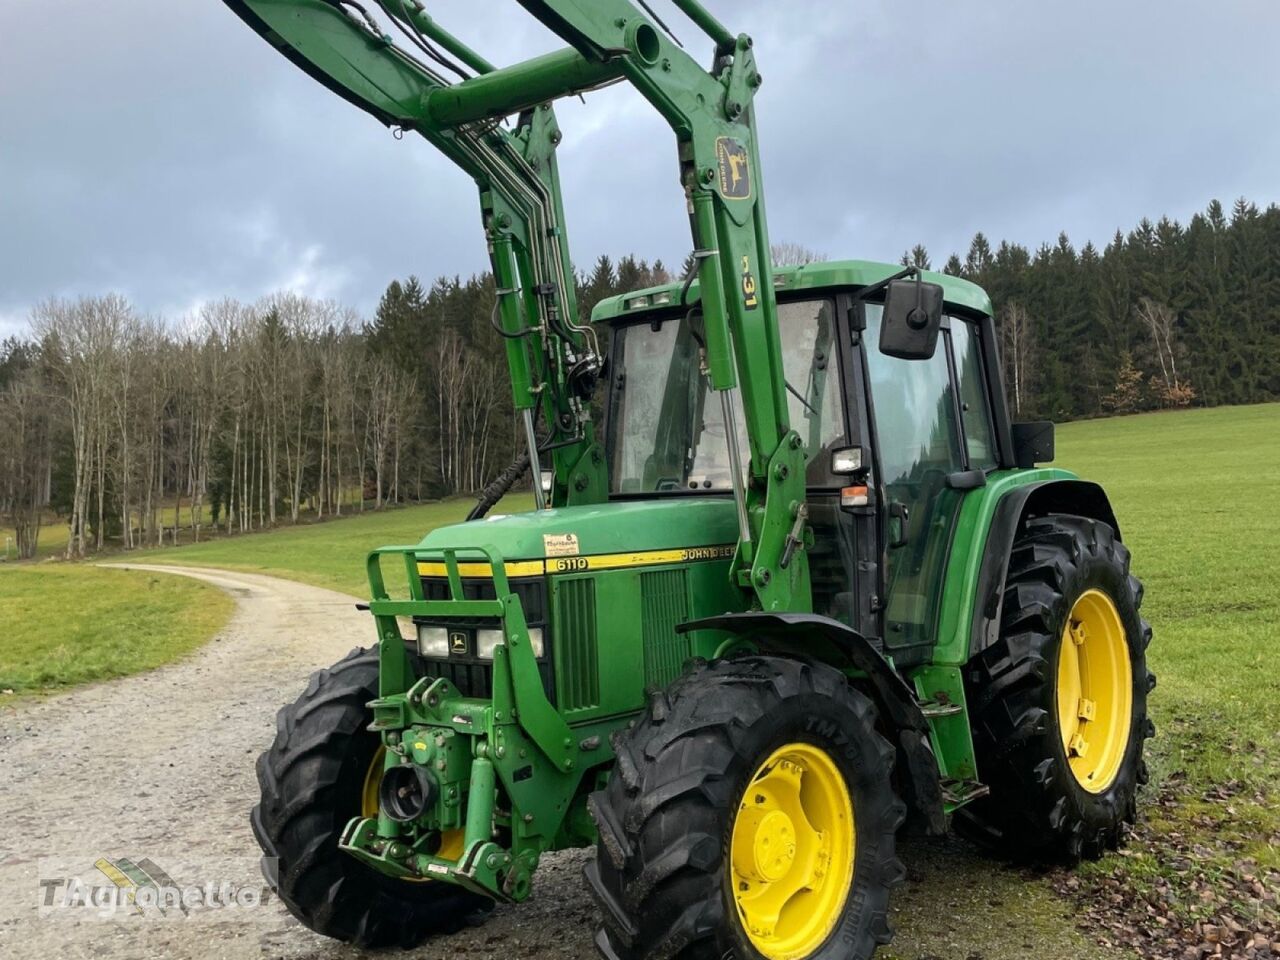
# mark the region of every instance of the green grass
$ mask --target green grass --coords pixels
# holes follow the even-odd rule
[[[1160,680],[1151,709],[1164,735],[1152,746],[1162,771],[1190,767],[1211,782],[1256,777],[1260,754],[1280,760],[1280,648],[1276,629],[1280,609],[1280,404],[1156,414],[1065,425],[1059,429],[1058,463],[1102,483],[1112,498],[1125,540],[1133,552],[1133,568],[1147,588],[1143,611],[1155,628],[1149,659]]]
[[[69,527],[65,520],[49,516],[41,524],[36,551],[36,560],[64,555],[69,537]],[[9,562],[16,562],[17,552],[16,534],[13,528],[0,525],[0,558]],[[0,570],[5,565],[0,564]]]
[[[1160,680],[1149,705],[1159,733],[1148,747],[1156,789],[1147,793],[1141,844],[1090,869],[1095,876],[1117,876],[1141,894],[1159,890],[1174,912],[1188,918],[1206,918],[1221,908],[1203,896],[1203,886],[1230,887],[1227,877],[1256,870],[1280,870],[1280,810],[1274,786],[1280,767],[1280,509],[1280,404],[1154,414],[1064,425],[1058,432],[1058,462],[1102,483],[1111,495],[1136,572],[1147,586],[1143,612],[1155,628],[1148,661]]]
[[[0,570],[0,688],[17,694],[50,692],[74,684],[135,673],[165,664],[199,647],[227,622],[235,602],[220,590],[186,578],[135,571],[47,563]]]
[[[468,499],[459,499],[381,511],[370,511],[347,518],[282,527],[267,532],[230,536],[198,544],[130,552],[112,558],[124,562],[142,562],[214,567],[263,573],[295,580],[361,597],[369,594],[364,564],[367,553],[376,547],[393,544],[415,543],[434,527],[463,520],[475,501]],[[513,512],[531,508],[531,497],[514,495],[501,501],[492,513]]]
[[[64,556],[70,534],[67,517],[47,512],[42,520],[35,560]],[[193,536],[190,527],[191,503],[186,498],[178,504],[171,496],[160,505],[158,520],[164,529],[165,543],[171,543],[176,505],[178,509],[178,536],[180,544],[188,543]],[[5,560],[6,537],[9,541],[7,560],[16,562],[16,536],[13,529],[0,524],[0,560]],[[220,530],[211,530],[212,506],[206,501],[200,512],[202,519],[202,538],[222,536]],[[103,556],[123,549],[121,536],[118,532],[104,541]],[[313,511],[303,508],[300,518],[302,523],[317,522]],[[91,529],[87,549],[92,555],[94,547],[94,535]],[[135,526],[140,522],[136,514],[131,520]],[[344,513],[353,509],[344,501]],[[135,536],[142,535],[135,529]]]

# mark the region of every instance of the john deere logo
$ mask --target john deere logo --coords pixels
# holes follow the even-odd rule
[[[453,631],[449,633],[450,649],[452,654],[466,654],[468,647],[468,638],[466,633],[462,631]]]
[[[723,197],[734,199],[745,199],[751,197],[751,174],[748,155],[745,147],[737,138],[721,137],[716,140],[716,153],[718,166],[720,191]]]

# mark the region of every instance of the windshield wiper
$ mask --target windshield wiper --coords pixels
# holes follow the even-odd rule
[[[818,412],[805,398],[802,394],[787,381],[784,380],[786,388],[792,395],[796,397],[811,415],[817,416]]]

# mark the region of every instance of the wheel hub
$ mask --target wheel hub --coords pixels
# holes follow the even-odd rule
[[[774,882],[783,879],[790,871],[796,859],[796,829],[790,817],[780,809],[767,810],[763,805],[752,804],[743,811],[741,828],[746,836],[753,836],[751,844],[744,843],[735,847],[735,869],[738,873],[755,881]]]
[[[742,925],[755,948],[768,960],[795,960],[812,955],[824,942],[839,921],[853,876],[855,847],[854,816],[850,789],[830,756],[820,748],[804,742],[782,747],[767,758],[745,788],[733,826],[730,854],[732,890]]]

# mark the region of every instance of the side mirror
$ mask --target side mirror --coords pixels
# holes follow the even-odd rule
[[[917,276],[916,280],[902,279],[889,282],[885,299],[879,344],[880,352],[888,356],[908,360],[929,360],[935,354],[943,309],[943,289],[939,284],[922,282]]]

